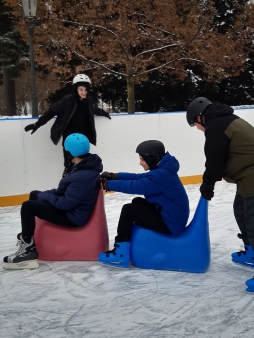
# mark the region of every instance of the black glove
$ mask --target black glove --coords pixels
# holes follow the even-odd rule
[[[118,173],[114,173],[105,171],[105,173],[104,171],[101,175],[101,178],[103,178],[107,180],[117,180],[118,178]]]
[[[200,191],[203,198],[205,198],[205,199],[210,201],[213,198],[214,194],[213,189],[214,191],[214,185],[210,185],[205,183],[206,182],[203,182],[200,187]]]
[[[104,116],[110,119],[112,118],[110,116],[109,113],[105,113],[105,115]]]
[[[108,188],[108,180],[104,178],[102,178],[102,184],[103,190],[107,191],[105,192],[109,191]]]
[[[33,124],[30,124],[25,127],[24,130],[27,132],[31,130],[32,130],[31,134],[33,134],[39,127],[35,124],[37,123]]]

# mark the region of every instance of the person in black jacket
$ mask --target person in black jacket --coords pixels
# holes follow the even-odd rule
[[[203,175],[203,181],[200,187],[201,196],[210,201],[214,195],[214,188],[216,181],[220,181],[222,178],[229,183],[235,183],[237,188],[233,207],[235,218],[240,230],[239,238],[244,241],[245,251],[236,252],[232,254],[232,261],[237,264],[254,268],[254,128],[244,120],[234,114],[234,110],[230,106],[216,102],[212,102],[203,97],[198,97],[191,102],[187,110],[187,121],[190,126],[195,126],[205,133],[205,151],[206,161],[205,165],[206,169]]]
[[[33,134],[37,129],[45,124],[55,116],[58,116],[51,129],[51,140],[56,146],[63,136],[62,146],[66,138],[73,133],[80,133],[86,136],[91,144],[96,145],[96,132],[94,119],[94,115],[103,116],[111,119],[110,115],[102,109],[94,106],[92,98],[88,95],[89,93],[91,82],[90,78],[84,74],[78,74],[73,79],[74,93],[63,97],[60,101],[54,104],[40,117],[36,123],[28,125],[24,128],[26,132],[32,130],[31,134]],[[68,154],[65,150],[63,145],[64,161],[64,168],[63,177],[72,170],[73,166]]]
[[[60,181],[57,189],[51,189],[42,192],[35,190],[30,193],[30,198],[21,205],[21,232],[17,236],[17,244],[19,248],[14,254],[4,257],[3,262],[3,268],[8,269],[34,269],[39,267],[37,260],[38,254],[34,240],[35,222],[35,216],[57,225],[72,228],[84,226],[89,220],[94,209],[97,200],[100,184],[100,173],[103,169],[101,158],[96,154],[89,153],[90,148],[90,144],[86,136],[76,133],[68,136],[65,141],[65,149],[70,152],[74,166],[73,170]]]

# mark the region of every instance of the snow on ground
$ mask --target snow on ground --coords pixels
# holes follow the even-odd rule
[[[211,247],[211,265],[205,274],[195,274],[171,271],[143,270],[131,266],[130,270],[125,270],[106,267],[96,262],[40,262],[39,270],[25,271],[7,271],[0,268],[0,338],[32,337],[55,338],[72,337],[107,338],[140,337],[181,338],[185,337],[220,338],[231,338],[252,337],[253,327],[254,296],[245,292],[245,281],[253,276],[253,270],[234,265],[231,261],[231,253],[241,248],[241,242],[237,237],[238,229],[233,216],[232,207],[236,186],[222,182],[216,184],[215,197],[209,204],[209,216]],[[15,252],[16,235],[20,230],[19,206],[0,208],[0,257]],[[105,201],[111,248],[113,245],[117,224],[122,205],[130,201],[134,196],[116,193],[105,196]],[[191,185],[186,187],[190,201],[191,211],[191,220],[199,199],[199,185]]]

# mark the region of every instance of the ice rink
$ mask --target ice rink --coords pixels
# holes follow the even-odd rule
[[[151,270],[141,270],[132,266],[129,270],[116,269],[103,266],[96,262],[40,262],[40,269],[28,271],[7,271],[0,267],[0,338],[38,338],[89,337],[93,338],[166,337],[182,338],[186,337],[215,338],[230,338],[253,337],[254,295],[246,293],[245,281],[253,276],[253,270],[234,265],[231,261],[231,253],[244,247],[237,237],[238,228],[234,219],[232,206],[235,193],[235,186],[222,182],[217,182],[215,190],[215,196],[209,204],[209,217],[211,248],[211,263],[208,271],[204,274]],[[16,235],[20,230],[20,206],[0,208],[0,248],[1,258],[16,251]],[[121,206],[132,199],[133,195],[115,193],[105,195],[105,201],[111,249],[113,245]],[[200,196],[199,185],[185,186],[189,197],[191,210],[190,221],[192,218]]]

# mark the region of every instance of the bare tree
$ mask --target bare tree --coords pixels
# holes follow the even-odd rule
[[[235,23],[233,28],[229,28],[224,34],[220,34],[213,24],[215,9],[212,1],[189,0],[188,2],[183,0],[111,0],[94,0],[81,2],[77,0],[54,0],[41,2],[38,13],[40,25],[35,31],[36,51],[36,62],[63,77],[72,76],[74,72],[86,71],[93,75],[93,82],[99,82],[102,72],[109,72],[118,77],[124,77],[127,83],[128,103],[128,113],[135,113],[135,105],[134,82],[146,78],[150,71],[160,70],[179,79],[184,79],[187,70],[195,66],[199,67],[206,78],[212,81],[220,80],[233,75],[237,75],[242,71],[247,52],[246,46],[252,34],[252,29],[246,29],[251,5],[246,5]],[[17,2],[17,0],[8,0],[8,2]]]

